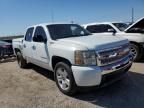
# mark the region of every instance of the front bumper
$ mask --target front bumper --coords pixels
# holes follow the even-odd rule
[[[76,86],[96,86],[102,84],[100,83],[104,83],[103,82],[104,77],[113,73],[117,73],[120,75],[116,76],[117,78],[121,76],[122,75],[118,73],[126,73],[131,66],[132,64],[132,60],[133,60],[131,55],[129,55],[129,56],[120,61],[117,62],[110,65],[102,66],[86,66],[88,67],[84,66],[72,66],[72,69],[76,84],[78,85]],[[113,80],[113,79],[114,78],[110,79]]]
[[[1,48],[0,50],[0,54],[3,56],[8,55],[13,55],[13,49],[11,48]]]
[[[142,43],[140,43],[143,48],[144,48],[144,42]]]

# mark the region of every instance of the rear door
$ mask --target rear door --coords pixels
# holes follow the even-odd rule
[[[23,56],[29,61],[31,61],[32,57],[32,51],[31,53],[32,49],[31,51],[32,45],[32,39],[34,28],[32,27],[30,28],[28,28],[26,33],[25,36],[23,43]]]
[[[41,26],[37,26],[39,27],[36,27],[33,38],[32,52],[34,61],[35,63],[36,64],[42,67],[46,68],[48,67],[49,59],[49,55],[48,46],[46,33],[43,27]]]

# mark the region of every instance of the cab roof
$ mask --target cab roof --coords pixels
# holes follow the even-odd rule
[[[118,23],[122,23],[122,21],[116,22],[117,21],[113,22],[97,22],[85,24],[81,25],[83,26],[96,25],[103,24],[107,24]]]
[[[45,26],[49,25],[62,24],[73,24],[71,23],[65,23],[61,22],[59,23],[42,23],[30,26],[28,28],[40,26]]]

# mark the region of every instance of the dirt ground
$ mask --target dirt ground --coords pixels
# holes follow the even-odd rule
[[[1,63],[0,64],[0,108],[97,108],[95,107],[102,108],[144,108],[144,62],[138,63],[134,63],[128,74],[123,80],[103,88],[90,90],[83,92],[78,93],[76,96],[70,97],[63,94],[59,91],[53,79],[53,73],[39,67],[32,65],[30,68],[26,69],[20,69],[18,66],[16,61],[11,60]]]

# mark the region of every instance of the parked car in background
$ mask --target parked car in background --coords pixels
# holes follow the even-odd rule
[[[82,26],[86,29],[92,33],[97,34],[103,34],[107,35],[112,34],[114,36],[120,36],[126,38],[130,41],[131,45],[131,51],[134,58],[134,61],[139,61],[142,57],[144,54],[144,18],[141,18],[141,19],[137,21],[133,24],[128,27],[128,24],[120,22],[108,22],[96,23],[92,23],[84,25]]]
[[[18,63],[21,68],[27,67],[27,63],[32,63],[49,70],[54,72],[55,80],[57,85],[61,92],[65,94],[70,95],[76,93],[78,86],[86,87],[91,86],[95,86],[102,85],[107,83],[116,81],[117,80],[127,73],[132,64],[132,56],[130,52],[130,45],[128,40],[121,37],[105,36],[106,35],[100,36],[93,35],[89,32],[79,25],[75,24],[65,24],[41,24],[29,27],[23,39],[13,39],[13,48],[15,53],[17,57]]]
[[[13,40],[0,40],[0,58],[5,58],[5,56],[8,56],[13,55],[12,41]]]

